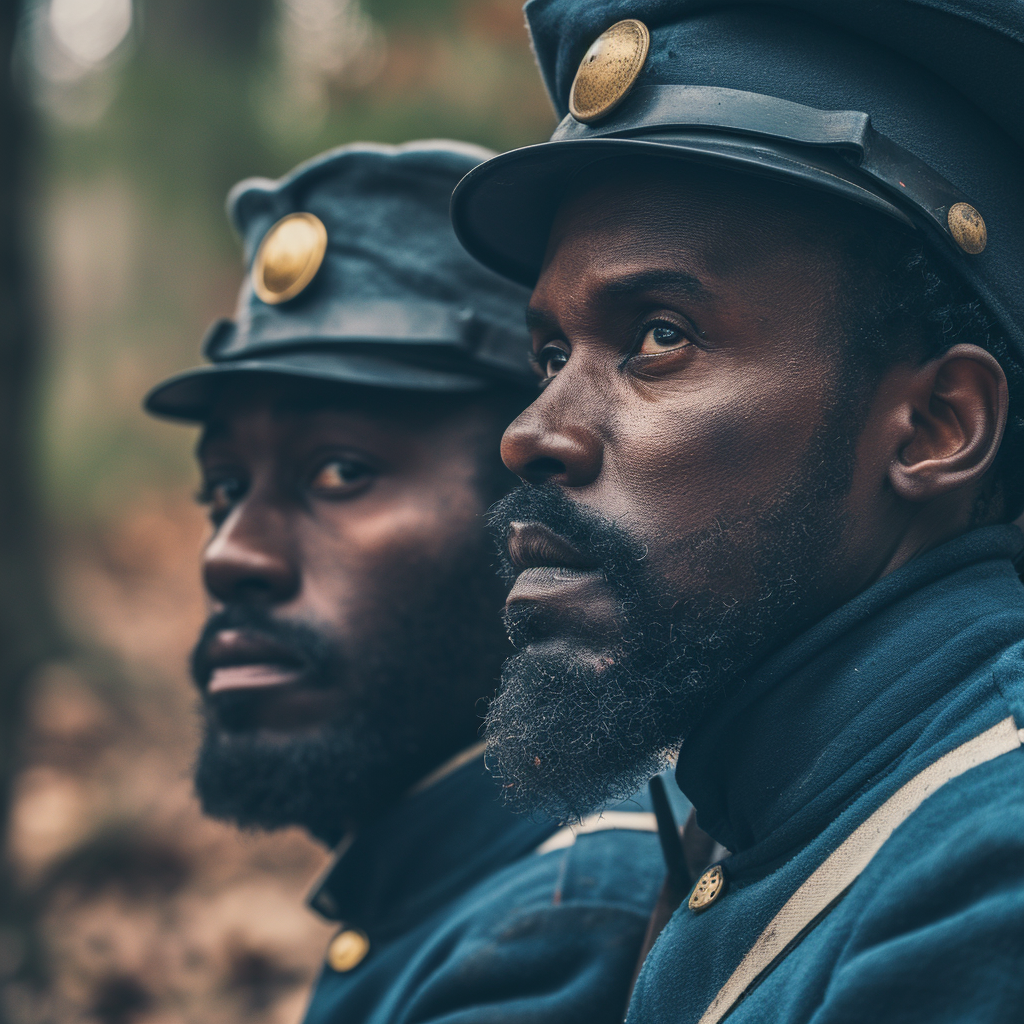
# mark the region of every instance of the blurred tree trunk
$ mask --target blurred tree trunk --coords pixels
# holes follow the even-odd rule
[[[145,46],[150,50],[174,56],[204,54],[221,59],[239,58],[243,61],[253,61],[258,54],[266,28],[273,16],[274,0],[143,0],[145,19]]]
[[[0,972],[9,976],[18,970],[31,948],[31,922],[13,876],[7,846],[12,787],[17,768],[28,687],[34,673],[53,648],[54,631],[42,555],[40,510],[36,495],[33,463],[38,344],[35,323],[35,298],[26,252],[26,217],[29,204],[28,162],[29,120],[23,102],[14,87],[11,71],[12,50],[21,6],[19,0],[0,0],[0,271],[0,839]],[[0,1022],[7,1020],[4,1000],[0,1000]]]

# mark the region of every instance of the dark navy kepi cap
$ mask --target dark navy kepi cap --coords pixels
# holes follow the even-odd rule
[[[975,292],[1024,355],[1024,3],[1019,0],[714,0],[531,0],[525,7],[538,63],[562,121],[549,142],[496,157],[470,172],[453,194],[452,223],[467,249],[489,267],[527,286],[536,282],[553,219],[581,169],[606,157],[672,158],[738,168],[838,194],[912,227]]]
[[[396,146],[353,144],[317,156],[279,180],[249,179],[236,186],[228,196],[228,214],[244,242],[248,271],[234,319],[216,321],[203,341],[203,354],[211,363],[174,376],[153,389],[143,403],[150,413],[186,420],[205,420],[224,380],[272,374],[416,391],[467,392],[497,387],[532,387],[537,383],[528,361],[529,338],[523,321],[528,292],[488,270],[467,255],[453,234],[448,212],[452,187],[473,167],[494,154],[482,148],[440,139]]]

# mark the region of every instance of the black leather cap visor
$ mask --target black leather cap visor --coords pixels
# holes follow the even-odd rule
[[[829,191],[913,227],[955,274],[967,282],[1024,355],[1024,213],[1021,170],[1024,150],[1024,4],[989,0],[758,0],[738,5],[729,0],[532,0],[525,9],[539,66],[562,121],[549,143],[495,157],[468,172],[453,195],[452,218],[459,239],[483,264],[525,285],[536,283],[553,217],[587,164],[614,156],[661,157],[720,165]],[[615,33],[629,19],[649,36],[649,48],[638,31]],[[582,74],[581,107],[572,97]],[[607,34],[610,48],[593,48]]]
[[[882,213],[922,232],[959,275],[965,277],[1012,335],[1020,334],[1019,325],[986,279],[961,258],[950,235],[946,214],[953,205],[971,201],[932,168],[872,128],[868,114],[856,111],[820,110],[774,97],[725,88],[662,85],[637,88],[624,109],[593,128],[566,116],[549,142],[503,154],[473,169],[458,185],[452,198],[452,219],[457,236],[468,251],[490,269],[529,287],[537,282],[553,220],[562,202],[572,193],[575,178],[585,167],[616,157],[665,158],[725,166],[826,191]]]
[[[144,400],[144,409],[156,415],[188,421],[206,420],[226,381],[241,375],[286,375],[306,379],[402,390],[468,392],[495,386],[533,388],[536,382],[526,366],[521,338],[502,327],[481,321],[470,309],[458,310],[439,302],[378,300],[345,303],[325,300],[303,320],[270,308],[261,312],[255,331],[252,319],[243,325],[226,318],[213,323],[203,342],[202,351],[214,364],[185,371],[156,386]]]
[[[151,414],[171,419],[190,422],[206,422],[219,399],[225,385],[235,381],[285,376],[313,381],[385,388],[395,390],[465,393],[484,390],[494,384],[480,377],[435,366],[413,364],[407,361],[382,357],[378,351],[353,351],[287,351],[254,358],[203,366],[180,373],[155,387],[144,399],[144,408]]]
[[[427,140],[395,147],[358,143],[319,155],[278,180],[249,179],[231,190],[228,212],[245,244],[246,273],[234,318],[216,321],[203,339],[202,354],[212,365],[187,370],[156,386],[144,400],[147,412],[185,421],[206,420],[227,382],[270,375],[406,391],[469,392],[499,387],[528,390],[536,388],[523,313],[529,293],[482,267],[465,252],[452,231],[447,209],[453,187],[467,171],[491,152],[454,141]]]
[[[913,222],[877,183],[838,153],[823,146],[814,150],[792,140],[737,134],[691,126],[657,125],[645,132],[601,133],[588,130],[568,117],[550,142],[508,152],[471,171],[458,185],[452,198],[452,218],[456,233],[465,248],[486,266],[519,283],[533,287],[541,268],[551,226],[559,206],[571,194],[575,177],[588,166],[615,157],[667,158],[732,166],[759,174],[792,180],[838,194],[909,224]]]

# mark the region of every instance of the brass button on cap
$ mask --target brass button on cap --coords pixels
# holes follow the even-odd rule
[[[720,866],[716,865],[704,872],[691,893],[688,902],[689,909],[695,913],[703,912],[721,896],[725,887],[725,876]]]
[[[613,25],[602,33],[587,51],[578,69],[570,91],[569,110],[574,118],[583,123],[593,123],[613,111],[628,94],[644,66],[650,45],[650,36],[646,25],[635,19],[627,19]]]
[[[341,973],[350,971],[363,961],[369,952],[370,944],[369,940],[365,933],[357,929],[345,929],[338,933],[329,944],[326,957],[327,964],[334,971]]]
[[[947,223],[954,240],[964,252],[974,255],[981,253],[987,246],[987,227],[979,211],[967,202],[958,202],[951,207],[947,216]]]
[[[321,220],[313,214],[306,212],[288,214],[272,226],[261,242],[252,269],[252,283],[255,293],[264,303],[275,305],[293,298],[303,291],[312,280],[322,264],[327,246],[327,231]]]

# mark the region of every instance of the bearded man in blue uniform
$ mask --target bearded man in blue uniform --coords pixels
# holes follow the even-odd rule
[[[434,140],[400,147],[352,145],[319,156],[277,181],[250,179],[231,192],[228,211],[245,244],[249,271],[235,319],[216,322],[203,345],[211,364],[163,382],[145,400],[149,412],[202,425],[198,456],[213,528],[202,563],[212,613],[192,659],[206,724],[195,785],[206,813],[251,828],[302,826],[337,853],[311,898],[312,908],[339,925],[305,1018],[308,1024],[401,1024],[405,1022],[618,1022],[663,870],[650,815],[634,802],[573,834],[548,817],[525,821],[508,812],[482,762],[480,702],[493,695],[507,644],[498,614],[503,598],[483,513],[514,481],[497,456],[501,431],[534,393],[522,315],[528,292],[479,267],[457,244],[447,215],[451,189],[488,151]]]
[[[495,511],[511,581],[506,616],[517,649],[487,719],[491,757],[516,803],[576,816],[631,788],[681,745],[676,776],[705,830],[731,852],[704,874],[664,927],[639,974],[629,1022],[1011,1022],[1024,1012],[1024,591],[1016,572],[1024,541],[1014,522],[1024,504],[1024,4],[978,0],[780,0],[739,5],[713,0],[534,0],[526,6],[540,66],[563,120],[550,143],[502,155],[471,172],[454,193],[453,219],[464,245],[488,266],[534,288],[528,316],[543,392],[504,434],[504,460],[526,483]]]

